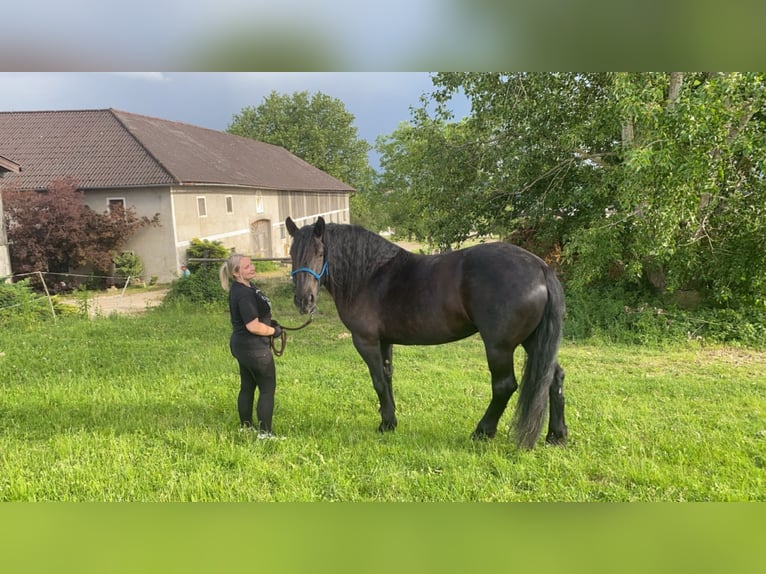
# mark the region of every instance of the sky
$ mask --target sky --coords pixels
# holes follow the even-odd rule
[[[190,72],[184,73],[142,72],[0,72],[0,111],[99,109],[112,108],[222,131],[226,130],[235,115],[248,106],[258,106],[273,90],[286,95],[301,91],[320,92],[342,101],[349,112],[354,115],[359,137],[374,145],[378,136],[391,134],[399,124],[411,120],[410,107],[420,107],[419,97],[433,90],[430,73],[420,72],[317,72],[313,73],[249,72]],[[467,115],[471,108],[465,99],[456,99],[453,106],[457,118]],[[377,156],[373,151],[370,156],[371,167],[378,169]]]
[[[137,69],[210,70],[520,70],[571,71],[675,69],[759,69],[763,62],[762,23],[766,14],[766,4],[752,0],[731,0],[724,9],[715,0],[680,0],[673,2],[586,0],[394,0],[379,1],[327,0],[136,0],[129,3],[104,0],[24,0],[8,11],[0,41],[0,70],[133,70]]]

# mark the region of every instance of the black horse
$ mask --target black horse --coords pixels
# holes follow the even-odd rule
[[[517,445],[532,449],[540,433],[548,401],[550,405],[549,427],[546,440],[554,445],[565,442],[567,433],[564,417],[563,370],[557,362],[564,310],[563,290],[553,271],[541,259],[519,247],[504,243],[489,243],[438,255],[416,255],[361,227],[352,225],[326,224],[321,216],[315,223],[299,229],[289,216],[285,223],[293,241],[290,249],[295,287],[295,303],[302,314],[315,310],[320,283],[324,285],[334,300],[342,323],[351,331],[355,347],[367,364],[380,404],[380,431],[394,430],[397,424],[392,386],[392,345],[430,345],[452,342],[479,332],[484,342],[492,387],[492,400],[473,433],[473,438],[491,438],[496,434],[498,422],[518,384],[515,376],[513,354],[520,344],[528,352],[514,422]]]

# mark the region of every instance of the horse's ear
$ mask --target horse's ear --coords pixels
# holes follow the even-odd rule
[[[320,216],[317,220],[314,227],[314,233],[316,237],[321,239],[325,229],[325,220]]]
[[[297,226],[289,216],[288,216],[285,222],[286,227],[290,235],[294,237],[297,232],[298,232],[298,228]]]

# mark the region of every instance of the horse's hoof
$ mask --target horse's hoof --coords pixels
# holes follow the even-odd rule
[[[496,431],[487,431],[481,430],[477,428],[471,435],[472,440],[489,440],[495,438]]]
[[[567,435],[566,431],[561,433],[550,431],[546,437],[546,443],[551,445],[558,446],[566,444],[567,439]]]
[[[394,431],[396,428],[397,424],[394,420],[394,422],[381,422],[378,428],[378,432],[382,433]]]

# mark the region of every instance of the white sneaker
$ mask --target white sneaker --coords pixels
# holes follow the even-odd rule
[[[260,440],[285,440],[286,437],[276,435],[271,432],[259,431],[257,437]]]

